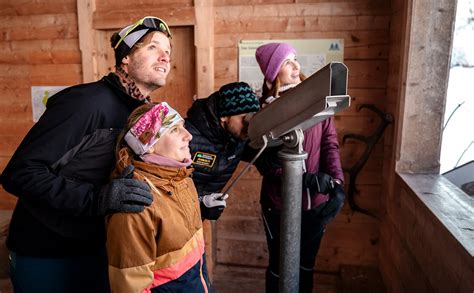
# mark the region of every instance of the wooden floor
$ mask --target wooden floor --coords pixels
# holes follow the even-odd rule
[[[314,288],[313,292],[324,293],[369,292],[383,293],[386,291],[379,272],[376,268],[353,266],[342,266],[339,273],[334,273],[316,272],[314,280]],[[214,267],[213,282],[214,293],[257,293],[265,291],[265,272],[264,268],[260,268],[229,266],[220,264]],[[6,233],[0,233],[0,293],[11,293],[12,289],[8,277],[8,264],[7,251],[5,245]],[[0,231],[3,222],[11,217],[11,211],[0,211]]]
[[[385,288],[377,270],[358,267],[351,267],[347,266],[341,270],[341,274],[323,273],[316,273],[313,292],[322,293],[335,293],[361,292],[385,293]],[[215,268],[214,275],[213,288],[215,293],[263,293],[265,290],[264,277],[264,269],[254,268],[242,268],[219,265]],[[13,293],[11,285],[8,279],[0,279],[0,293]]]
[[[313,292],[322,293],[371,292],[378,293],[382,293],[386,292],[385,287],[382,281],[380,274],[377,269],[364,267],[350,266],[343,266],[339,274],[319,272],[315,273]],[[213,287],[215,293],[261,293],[265,292],[265,270],[261,268],[235,267],[231,266],[219,265],[214,268]]]

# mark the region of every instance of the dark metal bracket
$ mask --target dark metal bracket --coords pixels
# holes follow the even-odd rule
[[[351,133],[344,135],[342,141],[344,145],[347,140],[351,139],[364,142],[366,145],[364,152],[356,163],[350,168],[343,168],[344,171],[348,173],[349,177],[348,196],[348,202],[352,211],[356,211],[379,219],[379,217],[372,212],[358,206],[355,200],[355,195],[359,193],[356,187],[357,176],[367,161],[377,142],[383,135],[383,133],[387,126],[393,122],[393,116],[389,113],[385,113],[372,104],[362,104],[357,107],[357,111],[360,111],[365,108],[373,111],[380,117],[381,121],[377,129],[369,136],[365,136],[358,134],[351,134]]]

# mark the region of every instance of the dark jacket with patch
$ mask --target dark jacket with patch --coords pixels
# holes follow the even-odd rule
[[[6,191],[19,197],[12,217],[7,244],[9,249],[20,255],[43,257],[58,257],[94,254],[104,248],[105,240],[104,216],[97,216],[97,205],[100,188],[107,183],[115,162],[115,146],[117,137],[124,126],[131,111],[143,103],[125,93],[116,75],[112,73],[96,82],[70,87],[51,97],[47,103],[47,108],[44,114],[28,133],[16,151],[2,174],[2,184]]]
[[[193,176],[193,180],[198,191],[199,196],[215,192],[221,192],[226,183],[228,182],[236,168],[242,156],[246,143],[233,137],[220,125],[217,113],[217,94],[213,94],[209,98],[196,100],[188,111],[185,121],[185,127],[193,136],[190,146],[194,169]]]

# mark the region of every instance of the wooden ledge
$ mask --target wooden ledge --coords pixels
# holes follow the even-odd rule
[[[402,183],[406,185],[406,188],[412,190],[415,195],[422,201],[431,213],[446,229],[457,241],[461,249],[465,250],[472,258],[474,255],[474,199],[465,193],[443,176],[438,174],[416,174],[398,173]]]

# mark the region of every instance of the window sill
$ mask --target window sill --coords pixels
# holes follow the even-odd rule
[[[417,174],[397,173],[401,180],[406,185],[405,187],[413,192],[425,205],[434,217],[434,219],[440,222],[446,229],[457,241],[463,250],[465,250],[472,258],[474,255],[474,199],[466,194],[442,175],[434,174]]]

